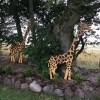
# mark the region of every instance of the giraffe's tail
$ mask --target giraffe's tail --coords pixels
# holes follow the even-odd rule
[[[49,66],[49,61],[48,63],[48,68]]]
[[[48,60],[48,67],[50,67],[50,64]]]

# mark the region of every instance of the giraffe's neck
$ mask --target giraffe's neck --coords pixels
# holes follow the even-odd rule
[[[22,40],[21,45],[25,45],[25,42],[30,30],[30,27],[28,27],[24,37],[23,38],[23,42]]]
[[[69,51],[74,52],[76,48],[76,46],[79,41],[79,39],[81,35],[81,31],[78,31],[74,38],[70,48]]]
[[[76,44],[75,46],[75,41],[73,41],[69,50],[69,51],[74,52],[75,50]]]

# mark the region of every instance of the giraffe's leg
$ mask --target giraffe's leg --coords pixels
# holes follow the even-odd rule
[[[71,68],[72,60],[71,60],[68,67],[69,72],[68,75],[68,80],[71,80]]]
[[[52,79],[52,71],[53,70],[49,69],[50,73],[50,79]]]
[[[20,64],[20,55],[19,57],[19,61],[18,61]]]
[[[19,58],[18,62],[20,63],[20,55],[19,53]]]
[[[69,70],[68,76],[68,80],[71,80],[71,70]]]
[[[11,62],[15,62],[14,56],[13,52],[10,57],[11,57]]]
[[[10,61],[12,62],[13,61],[12,58],[12,53],[10,56]]]
[[[22,63],[22,52],[20,52],[19,57],[19,61],[17,62]]]
[[[69,71],[66,67],[66,71],[65,74],[64,79],[67,79],[69,72]]]
[[[22,63],[22,53],[20,56],[20,63]]]
[[[12,62],[15,62],[15,54],[13,52],[12,58]]]
[[[13,62],[13,61],[12,57],[13,59],[12,55],[13,57],[13,52],[11,50],[10,52],[10,61]]]

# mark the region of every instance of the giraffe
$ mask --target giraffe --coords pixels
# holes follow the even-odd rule
[[[66,53],[56,56],[51,56],[48,62],[49,71],[50,75],[50,79],[52,79],[53,74],[54,75],[57,68],[58,63],[59,64],[63,64],[64,62],[66,65],[66,69],[64,79],[72,80],[71,79],[71,67],[73,59],[73,53],[74,55],[76,45],[79,40],[79,39],[83,34],[85,31],[86,30],[91,31],[90,27],[85,23],[80,23],[79,28],[78,26],[78,31],[75,36],[72,43],[70,48]]]
[[[19,61],[17,62],[22,63],[22,50],[25,45],[25,43],[27,36],[28,35],[30,30],[31,30],[31,22],[29,20],[27,27],[27,29],[23,38],[23,41],[21,43],[17,43],[17,45],[11,45],[9,49],[10,49],[10,58],[11,62],[15,62],[15,53],[18,52],[19,52]]]

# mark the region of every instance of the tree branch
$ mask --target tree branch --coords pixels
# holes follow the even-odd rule
[[[83,15],[84,13],[88,13],[92,12],[92,14],[94,10],[95,12],[99,7],[100,9],[100,3],[94,3],[96,4],[86,6],[82,6],[81,8]]]
[[[82,37],[81,36],[80,40],[82,44],[82,45],[81,49],[77,52],[76,57],[77,59],[78,56],[84,49],[85,44]]]
[[[99,8],[100,8],[100,3],[96,3],[93,5],[87,6],[91,8],[91,10],[95,10]]]

